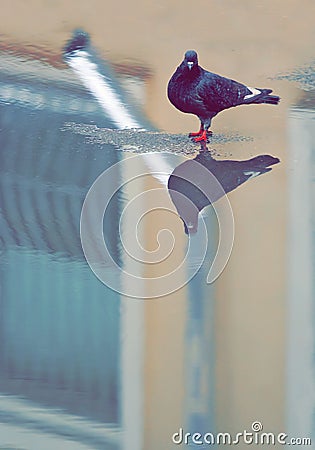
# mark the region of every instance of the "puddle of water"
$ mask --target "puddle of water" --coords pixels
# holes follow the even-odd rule
[[[312,61],[310,65],[306,65],[303,67],[296,68],[288,73],[280,74],[275,78],[281,80],[286,80],[297,83],[303,90],[307,91],[311,91],[315,89],[315,61]]]
[[[164,152],[175,153],[185,155],[195,155],[199,150],[200,146],[189,139],[187,135],[164,133],[156,131],[132,130],[118,130],[99,128],[94,125],[90,125],[70,123],[66,123],[63,129],[65,131],[71,131],[86,136],[88,142],[93,142],[99,144],[111,144],[116,146],[118,150],[130,151],[135,153]],[[215,154],[219,155],[219,148],[225,148],[227,143],[234,142],[240,143],[252,141],[251,137],[242,136],[235,134],[221,134],[219,133],[209,138],[209,147],[216,146],[216,149],[210,150]]]

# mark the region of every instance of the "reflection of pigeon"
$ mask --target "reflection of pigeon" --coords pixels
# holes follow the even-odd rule
[[[186,52],[184,59],[171,78],[168,85],[168,97],[170,101],[176,108],[185,113],[190,113],[198,116],[201,123],[200,130],[196,133],[190,133],[190,136],[197,136],[194,141],[206,141],[207,137],[207,132],[211,124],[211,119],[221,111],[238,105],[259,103],[278,104],[280,97],[271,94],[272,89],[259,89],[248,87],[238,82],[207,71],[198,65],[198,57],[195,51],[191,50]]]
[[[196,233],[198,226],[198,213],[205,207],[216,201],[226,193],[230,192],[253,177],[258,176],[271,170],[271,166],[278,163],[280,160],[269,155],[260,155],[249,160],[241,161],[225,160],[219,161],[212,158],[209,152],[199,153],[195,159],[185,161],[176,167],[169,178],[168,187],[171,198],[184,224],[186,234]]]

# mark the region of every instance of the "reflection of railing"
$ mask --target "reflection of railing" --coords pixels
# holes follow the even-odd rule
[[[96,145],[86,143],[82,137],[60,131],[65,120],[63,115],[46,110],[42,111],[29,109],[29,104],[25,110],[12,105],[8,107],[1,107],[1,114],[4,124],[0,153],[1,163],[0,193],[1,209],[1,233],[6,245],[17,245],[49,252],[59,252],[72,257],[83,257],[79,235],[79,218],[84,197],[91,184],[102,171],[119,159],[116,152],[107,153],[104,145],[101,153]],[[19,95],[23,88],[15,90],[15,95]],[[65,102],[65,94],[58,93]],[[77,102],[84,104],[84,100],[78,98]],[[111,217],[117,217],[113,209]],[[40,96],[44,98],[44,92]]]
[[[64,413],[60,410],[42,408],[27,401],[14,396],[0,395],[0,433],[2,442],[8,442],[10,439],[10,446],[5,448],[17,449],[36,448],[45,449],[47,448],[75,450],[90,450],[95,448],[99,448],[109,450],[116,450],[120,448],[121,436],[121,431],[116,427],[112,425],[105,425],[101,423],[96,423],[79,416],[72,416]]]
[[[119,337],[119,296],[103,286],[94,276],[86,264],[82,252],[79,233],[80,212],[85,194],[92,183],[102,171],[119,160],[119,154],[109,146],[88,145],[82,137],[61,131],[64,122],[68,120],[67,91],[54,88],[10,79],[10,90],[4,81],[0,83],[0,107],[3,126],[0,153],[0,213],[1,259],[0,278],[1,284],[0,391],[18,395],[77,414],[108,422],[118,423]],[[111,122],[93,111],[90,117],[85,98],[77,94],[76,111],[71,107],[72,119],[80,121],[90,118],[104,126],[111,126]],[[115,255],[119,254],[115,235],[119,206],[117,199],[107,219],[112,222],[108,228],[107,236]],[[64,105],[64,110],[56,107],[57,102]],[[51,109],[49,101],[54,99]]]
[[[11,250],[5,253],[5,278],[2,282],[2,306],[4,319],[2,325],[1,390],[28,396],[33,400],[46,401],[49,405],[63,407],[73,412],[101,418],[108,422],[117,422],[118,418],[117,402],[118,388],[117,381],[118,365],[118,331],[119,303],[113,292],[107,290],[98,282],[83,263],[53,258],[46,254],[32,253]]]

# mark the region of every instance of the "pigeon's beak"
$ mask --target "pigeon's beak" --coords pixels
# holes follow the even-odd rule
[[[190,70],[191,70],[194,64],[193,62],[189,61],[188,60],[187,65],[189,69]]]

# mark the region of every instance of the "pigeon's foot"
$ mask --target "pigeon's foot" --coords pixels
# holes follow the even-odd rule
[[[200,142],[208,142],[208,136],[211,136],[213,132],[204,130],[202,133],[193,138],[193,141],[197,143]]]
[[[189,133],[189,136],[191,139],[192,137],[194,142],[208,142],[208,140],[207,138],[212,135],[212,131],[208,130],[204,130],[203,128],[199,128],[201,129],[197,132],[195,132]]]
[[[189,137],[194,137],[201,136],[203,134],[204,130],[202,127],[201,127],[198,132],[193,132],[189,133]]]

